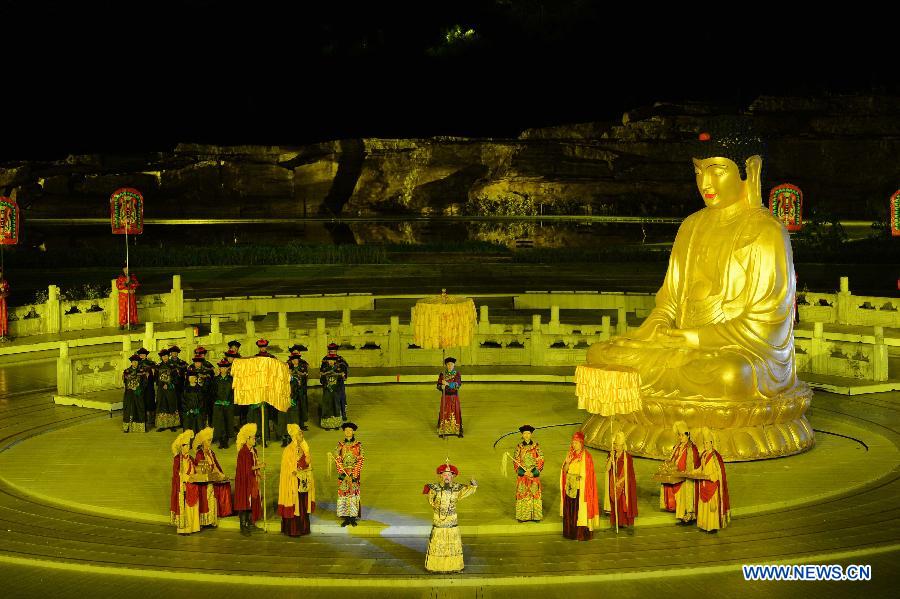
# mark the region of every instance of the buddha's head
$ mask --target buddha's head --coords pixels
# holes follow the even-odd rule
[[[729,127],[718,127],[700,134],[692,147],[692,158],[697,186],[706,206],[712,209],[723,209],[738,204],[757,207],[761,205],[761,179],[763,146],[761,140],[744,127],[738,125]]]

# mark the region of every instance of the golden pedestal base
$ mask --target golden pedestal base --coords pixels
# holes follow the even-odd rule
[[[675,439],[672,427],[676,421],[684,421],[695,436],[703,426],[715,430],[719,438],[716,448],[727,462],[732,462],[776,458],[800,453],[814,447],[814,433],[805,415],[812,398],[812,391],[806,383],[799,382],[793,388],[771,399],[746,401],[708,401],[658,397],[642,397],[642,409],[636,413],[615,416],[615,429],[624,431],[628,449],[633,455],[658,459],[669,459]],[[582,426],[586,444],[591,447],[609,450],[611,417],[593,415]]]

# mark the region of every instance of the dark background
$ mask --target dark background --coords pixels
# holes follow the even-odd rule
[[[624,110],[658,101],[703,100],[737,111],[759,94],[898,93],[896,23],[876,7],[854,2],[851,14],[837,14],[822,3],[806,11],[775,4],[685,3],[659,8],[640,2],[614,3],[567,0],[424,1],[420,2],[152,2],[2,2],[2,137],[0,160],[58,158],[70,153],[164,150],[180,142],[277,144],[290,145],[347,137],[409,137],[443,135],[513,137],[526,127],[595,120],[619,120]],[[475,34],[448,42],[447,33],[457,25]]]

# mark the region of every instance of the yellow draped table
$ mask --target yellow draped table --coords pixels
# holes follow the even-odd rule
[[[445,290],[440,296],[432,296],[420,299],[412,309],[412,325],[415,344],[425,349],[441,349],[470,346],[474,337],[476,318],[476,310],[472,298],[447,295]]]

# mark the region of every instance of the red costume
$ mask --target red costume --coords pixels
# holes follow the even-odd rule
[[[686,481],[672,484],[662,483],[661,508],[667,511],[676,512],[676,517],[681,517],[681,513],[690,514],[696,514],[697,501],[698,497],[696,485],[691,481],[687,484],[693,488],[693,506],[683,506],[679,512],[676,497]],[[700,467],[700,459],[697,447],[692,441],[685,445],[680,443],[674,447],[670,461],[674,463],[679,472],[690,472]],[[688,465],[688,456],[689,452],[691,456],[691,461]]]
[[[610,514],[610,522],[611,526],[616,526],[616,515],[614,511],[616,504],[614,489],[618,491],[617,505],[618,509],[618,526],[632,526],[638,514],[636,480],[634,472],[632,456],[626,452],[618,454],[616,461],[615,475],[617,479],[617,484],[613,483],[614,473],[610,463],[608,467],[607,478],[607,496],[604,503],[604,507]]]
[[[9,294],[9,283],[4,279],[0,278],[0,337],[7,337],[9,333],[7,307],[7,301],[6,299]]]
[[[135,275],[131,274],[129,279],[123,274],[116,279],[116,287],[118,290],[118,306],[119,326],[134,325],[138,323],[135,291],[140,285]]]
[[[218,517],[226,517],[232,515],[232,498],[231,485],[229,481],[216,482],[212,481],[208,484],[214,485],[214,493],[216,501]],[[217,472],[224,478],[224,472],[221,467],[213,450],[210,448],[208,459],[211,467],[210,470]],[[205,493],[200,496],[200,513],[203,514],[209,511],[206,494]],[[197,451],[195,461],[198,464],[207,460],[204,450],[201,446]]]
[[[459,394],[459,388],[461,384],[461,377],[458,371],[454,368],[452,370],[441,372],[437,384],[437,389],[442,391],[437,428],[439,436],[452,435],[463,437],[463,427]]]
[[[240,447],[237,461],[234,492],[234,502],[233,506],[235,511],[251,511],[251,524],[261,517],[262,511],[258,473],[260,471],[253,468],[258,465],[256,448],[248,448],[245,444]]]
[[[171,486],[170,509],[173,523],[180,529],[185,528],[186,524],[185,522],[187,515],[182,513],[181,508],[181,481],[182,460],[186,460],[186,474],[191,475],[195,473],[195,466],[191,457],[179,454],[174,456]],[[184,501],[188,507],[192,507],[196,506],[199,500],[200,492],[197,485],[192,483],[185,483],[184,487]],[[196,529],[199,530],[199,524]]]
[[[563,537],[575,540],[583,541],[592,539],[592,530],[599,525],[599,508],[595,474],[592,456],[583,448],[584,434],[580,430],[573,435],[573,441],[561,470],[561,514],[563,521]],[[573,444],[577,440],[582,444],[581,449],[577,452]]]
[[[709,475],[712,480],[703,480],[699,481],[698,525],[705,530],[714,530],[724,528],[730,520],[730,502],[723,457],[715,450],[705,451],[702,457],[703,465],[703,473]],[[706,517],[712,513],[713,522],[708,522]],[[717,518],[718,526],[714,525]],[[711,507],[710,502],[716,502]]]

